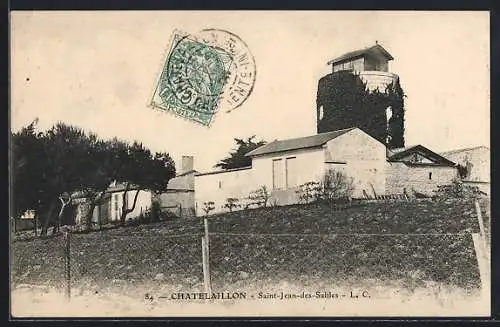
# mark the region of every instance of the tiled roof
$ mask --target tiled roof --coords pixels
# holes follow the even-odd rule
[[[349,59],[351,59],[363,56],[366,54],[371,53],[374,51],[380,51],[388,60],[392,60],[394,59],[390,53],[377,43],[376,45],[362,49],[349,52],[342,55],[334,59],[329,61],[327,64],[329,65]]]
[[[271,153],[280,152],[299,149],[319,147],[323,145],[329,141],[352,130],[357,127],[353,127],[351,128],[345,129],[329,132],[319,134],[305,137],[296,138],[284,140],[278,140],[271,142],[256,149],[247,153],[246,156],[253,156]]]

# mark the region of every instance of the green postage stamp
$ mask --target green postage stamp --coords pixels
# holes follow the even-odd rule
[[[178,31],[174,32],[169,50],[163,64],[160,75],[156,83],[151,105],[155,108],[173,113],[179,116],[206,126],[210,125],[216,113],[220,111],[228,112],[240,106],[252,92],[256,73],[255,62],[246,44],[237,36],[227,31],[212,29],[208,29],[192,35]]]

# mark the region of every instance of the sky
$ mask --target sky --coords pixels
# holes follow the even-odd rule
[[[11,12],[11,102],[10,113],[12,130],[18,130],[38,117],[40,130],[50,128],[55,122],[60,121],[79,126],[104,138],[117,137],[128,141],[139,140],[154,151],[167,151],[178,164],[182,155],[193,155],[197,171],[208,171],[234,147],[234,137],[245,138],[253,135],[267,141],[312,135],[316,133],[316,96],[318,79],[331,71],[328,61],[344,53],[373,45],[377,40],[395,59],[389,63],[389,71],[399,75],[402,88],[406,94],[405,135],[406,145],[422,144],[437,152],[460,148],[490,144],[489,12],[361,11],[275,11],[171,12],[165,11],[63,12],[23,12]],[[166,112],[152,109],[149,105],[173,30],[194,33],[206,28],[217,28],[227,30],[239,36],[247,45],[255,60],[256,78],[252,93],[244,103],[234,111],[217,115],[209,128]]]

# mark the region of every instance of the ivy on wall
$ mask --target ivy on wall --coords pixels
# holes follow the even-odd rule
[[[347,71],[340,71],[324,76],[319,82],[317,96],[317,132],[320,133],[357,126],[390,148],[404,147],[404,93],[398,80],[391,84],[383,91],[375,90],[370,92],[359,76]],[[386,111],[389,106],[393,112],[391,118],[387,121]],[[322,106],[322,118],[319,114]]]

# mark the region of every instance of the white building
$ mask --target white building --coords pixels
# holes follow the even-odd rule
[[[485,146],[479,146],[468,148],[458,149],[441,153],[441,155],[449,159],[466,168],[465,176],[463,176],[463,181],[469,185],[478,186],[480,190],[490,195],[490,157],[491,155],[490,148]]]
[[[121,216],[123,201],[126,200],[125,207],[132,209],[137,191],[138,193],[134,210],[129,213],[126,218],[128,220],[136,218],[150,210],[154,201],[158,201],[161,211],[169,211],[178,216],[187,217],[194,215],[194,176],[196,172],[193,168],[195,159],[191,156],[182,156],[181,167],[178,174],[173,178],[169,180],[167,191],[157,195],[148,190],[140,190],[135,186],[130,187],[124,199],[123,195],[125,191],[125,184],[113,183],[106,191],[100,204],[95,207],[93,212],[92,221],[96,224],[100,223],[104,224],[115,221],[119,221]],[[90,205],[84,195],[75,196],[75,212],[74,214],[67,210],[69,215],[75,216],[75,224],[82,224],[85,216],[90,209]]]
[[[195,196],[197,215],[202,215],[203,202],[214,201],[215,209],[212,213],[223,211],[227,198],[237,198],[242,201],[249,196],[250,192],[264,186],[270,191],[273,201],[280,205],[297,202],[297,196],[295,192],[301,184],[312,181],[319,181],[328,168],[337,168],[350,172],[357,171],[356,177],[357,193],[359,197],[363,189],[370,190],[372,185],[380,191],[384,191],[384,184],[385,146],[356,127],[347,129],[287,140],[276,140],[248,153],[252,160],[252,166],[246,168],[197,174],[195,178]]]
[[[354,181],[354,198],[361,198],[367,195],[371,197],[389,194],[402,194],[406,188],[407,193],[415,192],[431,195],[438,185],[447,184],[457,176],[456,164],[421,145],[410,147],[389,152],[383,144],[358,128],[346,129],[286,140],[276,140],[248,153],[252,160],[252,166],[236,169],[195,174],[195,198],[197,215],[203,215],[204,202],[214,201],[215,208],[210,214],[227,211],[224,206],[228,198],[237,198],[241,203],[245,201],[251,192],[263,186],[269,190],[271,202],[281,206],[298,202],[297,190],[300,185],[313,181],[320,181],[328,169],[341,170]]]
[[[386,193],[391,194],[399,194],[406,190],[410,194],[417,192],[427,196],[432,196],[439,185],[445,185],[450,183],[454,178],[458,178],[457,164],[421,145],[416,145],[403,148],[388,150],[386,174]]]

